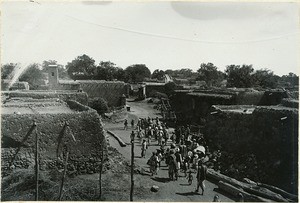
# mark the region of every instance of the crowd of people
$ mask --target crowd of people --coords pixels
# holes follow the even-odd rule
[[[150,167],[151,176],[156,175],[163,162],[168,166],[168,174],[170,181],[176,181],[180,177],[186,177],[190,186],[192,183],[194,174],[197,181],[197,187],[195,192],[198,192],[200,186],[202,190],[202,195],[204,191],[207,167],[204,163],[207,159],[206,153],[208,148],[203,137],[200,133],[192,134],[189,126],[180,126],[175,128],[175,132],[169,133],[168,127],[166,123],[160,121],[158,117],[154,118],[147,117],[149,118],[139,118],[136,124],[134,120],[131,120],[131,126],[141,143],[141,158],[145,158],[149,144],[158,146],[158,147],[147,162]],[[128,121],[124,120],[124,130],[128,129]]]

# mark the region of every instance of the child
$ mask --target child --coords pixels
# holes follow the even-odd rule
[[[193,180],[193,177],[192,172],[190,169],[188,172],[188,176],[187,177],[189,185],[191,185]]]

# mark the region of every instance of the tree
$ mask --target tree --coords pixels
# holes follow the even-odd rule
[[[98,97],[94,98],[93,98],[89,100],[88,104],[91,108],[95,109],[98,113],[98,114],[102,115],[108,111],[109,110],[108,106],[107,101],[102,98]]]
[[[287,85],[294,86],[299,85],[299,76],[298,76],[295,74],[291,72],[287,75],[283,75],[281,78],[281,82],[282,80],[283,82],[289,84]]]
[[[145,64],[135,64],[130,66],[125,69],[125,81],[127,82],[131,82],[135,83],[144,81],[145,78],[150,78],[151,74],[150,70],[147,68]]]
[[[8,64],[2,65],[1,68],[1,79],[12,79],[14,71],[19,68],[19,65],[15,63],[10,63]]]
[[[101,61],[98,66],[97,65],[95,79],[106,80],[110,81],[115,79],[120,80],[124,80],[124,76],[125,74],[124,70],[121,68],[115,66],[117,65],[109,61]]]
[[[172,77],[177,78],[195,78],[197,77],[197,73],[193,72],[193,70],[188,68],[184,68],[177,70],[173,70],[169,69],[164,72]]]
[[[253,79],[253,83],[257,86],[259,86],[263,88],[276,88],[278,83],[279,78],[280,77],[276,75],[275,76],[273,72],[267,69],[262,69],[255,71],[256,72],[252,75]]]
[[[176,84],[173,82],[169,82],[164,85],[164,86],[166,94],[169,96],[173,93],[176,88]]]
[[[66,66],[67,72],[71,79],[75,79],[73,80],[80,79],[94,79],[94,77],[96,70],[95,60],[88,56],[84,54],[85,55],[79,56],[71,62],[69,62]]]
[[[202,63],[197,71],[198,73],[199,74],[197,79],[205,81],[208,85],[209,86],[217,86],[224,78],[224,73],[220,71],[216,70],[219,69],[212,63],[206,63],[208,64]]]
[[[161,70],[157,69],[152,73],[151,77],[152,79],[163,80],[164,78],[165,72]]]
[[[66,69],[65,69],[63,65],[59,64],[58,64],[56,60],[45,60],[44,62],[43,60],[42,66],[42,70],[45,72],[47,72],[47,67],[50,65],[57,65],[58,69],[58,72],[59,78],[64,79],[69,79],[69,76]]]
[[[38,88],[38,86],[43,85],[45,84],[45,80],[46,78],[42,71],[40,67],[40,64],[35,63],[30,65],[29,65],[27,69],[24,72],[19,78],[19,81],[24,81],[29,83],[30,89],[34,89],[33,90]]]
[[[237,65],[231,65],[227,66],[225,71],[227,75],[227,87],[231,87],[244,88],[252,87],[254,83],[252,76],[254,70],[252,67],[252,65],[241,65],[243,66]]]

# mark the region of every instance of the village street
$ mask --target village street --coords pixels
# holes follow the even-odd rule
[[[219,193],[217,185],[206,180],[206,189],[203,196],[194,192],[196,187],[196,182],[195,174],[193,174],[194,178],[192,185],[189,185],[187,180],[182,172],[179,173],[180,176],[178,181],[169,181],[168,176],[168,168],[163,160],[157,175],[151,177],[149,171],[149,167],[146,163],[154,151],[159,148],[156,141],[153,140],[146,153],[146,158],[141,158],[141,145],[139,140],[136,136],[134,150],[135,156],[134,163],[142,168],[142,174],[134,174],[135,184],[134,191],[139,191],[139,184],[149,189],[149,195],[142,197],[134,197],[134,201],[189,201],[212,202],[215,194],[219,195],[221,201],[235,201]],[[121,147],[118,141],[113,136],[109,136],[109,141],[110,145],[118,150],[126,159],[130,161],[131,154],[130,135],[132,131],[130,124],[131,119],[135,119],[136,124],[138,117],[146,118],[147,117],[153,118],[160,117],[159,112],[153,108],[154,104],[149,104],[144,101],[141,102],[129,102],[128,105],[132,108],[126,117],[129,122],[129,126],[128,130],[123,130],[124,126],[122,120],[115,123],[105,122],[104,130],[109,130],[122,139],[127,145],[126,147]],[[150,189],[154,185],[159,187],[159,192],[151,192]],[[128,187],[130,187],[130,179],[128,179]],[[173,129],[169,129],[170,134]],[[168,142],[168,147],[170,144],[170,139]]]

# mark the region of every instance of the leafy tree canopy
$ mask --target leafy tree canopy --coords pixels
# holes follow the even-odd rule
[[[71,79],[75,79],[73,80],[80,79],[94,79],[94,77],[96,70],[95,60],[88,56],[84,54],[85,55],[79,56],[71,62],[69,62],[66,66],[67,72]]]
[[[218,68],[212,63],[206,63],[208,64],[202,63],[197,71],[198,73],[199,74],[197,79],[205,81],[209,86],[213,86],[211,85],[217,86],[224,78],[224,73],[220,71],[218,71]]]
[[[252,76],[252,75],[254,72],[252,65],[241,65],[243,66],[237,65],[231,65],[227,66],[225,71],[227,75],[227,87],[247,88],[252,87],[253,87],[254,82]]]
[[[1,66],[1,79],[12,79],[13,75],[13,72],[17,69],[19,68],[19,64],[13,63],[7,63],[9,64],[5,64]]]
[[[276,88],[278,83],[278,81],[280,78],[280,77],[276,75],[275,76],[273,72],[267,69],[259,69],[261,70],[256,70],[254,74],[252,76],[253,80],[253,84],[256,86],[259,86],[263,88]]]
[[[144,81],[146,79],[144,78],[149,78],[151,77],[151,73],[149,69],[147,68],[145,64],[135,64],[130,66],[125,69],[125,81],[127,82],[131,82],[135,83]]]
[[[174,70],[169,69],[164,72],[172,77],[177,78],[188,78],[195,77],[195,78],[197,77],[197,73],[193,72],[193,70],[188,68],[182,68],[184,69]]]
[[[115,66],[117,65],[109,61],[101,61],[98,66],[97,65],[95,79],[104,80],[113,80],[115,79],[120,80],[124,80],[125,75],[125,71],[121,68]]]
[[[155,70],[154,71],[151,76],[152,79],[163,80],[164,78],[165,72],[162,70],[157,69]]]
[[[19,77],[19,81],[24,81],[29,83],[30,89],[34,89],[33,90],[38,88],[38,86],[43,85],[45,84],[45,80],[46,78],[41,69],[40,64],[35,63],[30,65],[29,65],[22,75]]]

